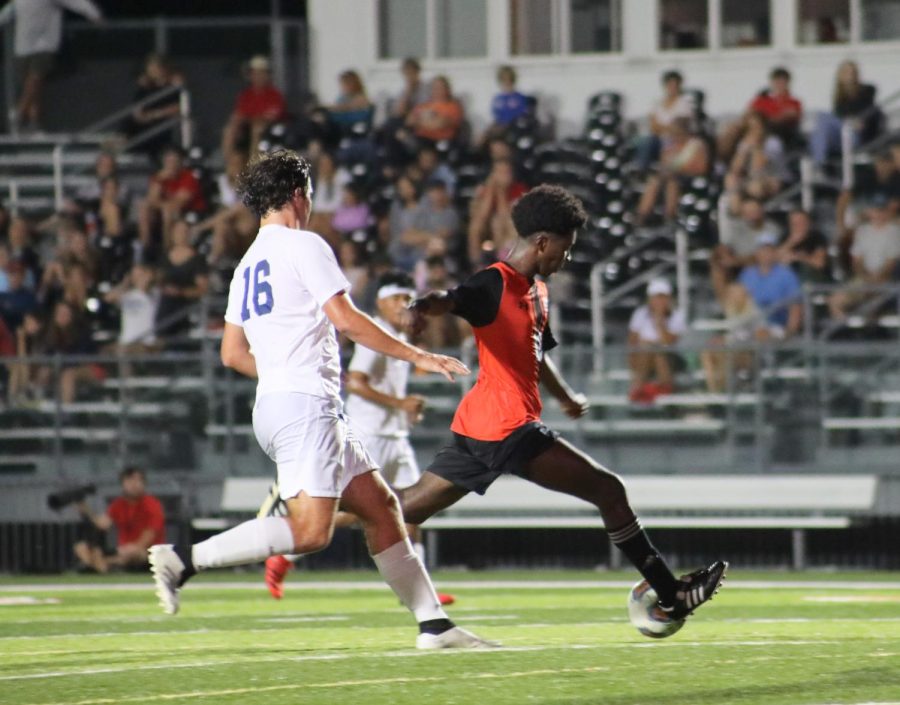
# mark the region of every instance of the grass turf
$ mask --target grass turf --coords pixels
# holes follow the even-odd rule
[[[820,705],[834,703],[900,702],[900,577],[896,574],[733,574],[719,598],[696,614],[678,635],[660,642],[639,636],[625,619],[624,600],[632,574],[527,572],[523,573],[438,574],[437,583],[456,594],[459,602],[448,611],[461,625],[502,642],[505,649],[489,652],[424,653],[413,650],[415,630],[411,619],[386,589],[369,589],[376,575],[295,574],[281,603],[270,599],[256,576],[227,573],[202,577],[185,589],[179,616],[162,616],[148,583],[141,576],[113,577],[100,589],[100,578],[47,581],[25,578],[4,580],[0,598],[0,703],[13,705],[151,703],[242,704],[318,703],[339,704],[539,703],[704,705],[709,704]],[[530,580],[569,582],[537,587],[484,587],[470,581]],[[743,581],[774,580],[772,587],[741,587]],[[797,580],[820,580],[816,587],[785,587]],[[17,596],[45,602],[40,604],[4,604]],[[882,583],[861,589],[843,583],[862,580]],[[310,581],[343,580],[342,584],[316,588]],[[597,581],[626,580],[621,587],[602,587]]]

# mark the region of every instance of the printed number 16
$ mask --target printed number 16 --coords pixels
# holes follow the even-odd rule
[[[253,271],[252,282],[252,301],[254,312],[259,316],[270,313],[274,305],[274,297],[272,287],[266,279],[270,273],[270,266],[267,260],[261,260],[256,265]],[[241,321],[247,321],[251,315],[248,304],[251,287],[251,277],[250,266],[243,271],[244,285],[244,292],[241,313]]]

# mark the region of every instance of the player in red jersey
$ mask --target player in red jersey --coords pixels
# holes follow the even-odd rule
[[[482,495],[499,475],[509,472],[546,488],[583,499],[598,507],[609,535],[659,595],[659,606],[674,619],[684,618],[718,592],[728,564],[720,560],[677,580],[646,534],[631,507],[621,479],[563,439],[541,421],[539,382],[558,400],[567,415],[576,419],[588,411],[587,398],[571,389],[546,353],[557,345],[549,327],[546,279],[564,265],[587,217],[580,201],[562,187],[541,185],[518,199],[511,213],[519,238],[508,258],[481,271],[453,290],[430,293],[410,304],[415,329],[424,326],[424,317],[454,313],[472,324],[478,348],[480,370],[478,380],[459,405],[452,424],[453,441],[441,450],[416,484],[398,492],[406,522],[418,525],[473,491]]]

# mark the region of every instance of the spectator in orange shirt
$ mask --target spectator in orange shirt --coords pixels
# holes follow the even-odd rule
[[[169,243],[172,225],[186,212],[202,212],[206,210],[206,201],[201,184],[191,169],[185,166],[183,152],[177,147],[169,146],[163,154],[161,169],[150,178],[148,196],[141,204],[139,214],[139,237],[143,248],[152,250],[159,242],[154,237],[154,229],[160,224],[163,243],[166,247]]]
[[[84,520],[80,528],[81,538],[74,546],[75,554],[83,566],[104,574],[112,568],[141,567],[148,565],[147,551],[150,546],[165,542],[165,520],[163,508],[159,500],[146,492],[146,478],[143,470],[134,466],[123,469],[119,476],[123,494],[113,500],[104,514],[95,514],[84,500],[76,505]],[[117,548],[113,555],[107,556],[104,552],[105,532],[114,527],[117,533]]]
[[[286,108],[284,96],[272,83],[270,63],[267,57],[257,55],[249,61],[247,76],[250,85],[239,94],[232,114],[223,131],[222,150],[226,157],[236,149],[247,151],[251,156],[256,154],[258,143],[262,135],[269,126],[285,118]]]
[[[463,110],[460,104],[453,96],[449,79],[445,76],[437,76],[432,80],[430,100],[415,107],[407,117],[406,124],[418,138],[434,142],[455,139],[458,134],[463,121]]]

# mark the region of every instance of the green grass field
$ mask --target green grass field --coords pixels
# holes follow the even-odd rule
[[[149,580],[138,576],[84,579],[11,578],[0,580],[0,704],[114,705],[121,703],[257,704],[352,703],[359,705],[548,703],[672,705],[900,703],[900,574],[766,574],[733,572],[723,592],[670,640],[656,641],[640,636],[626,620],[624,602],[633,574],[532,571],[525,573],[437,573],[436,581],[459,598],[449,612],[460,624],[504,645],[497,651],[425,653],[414,650],[415,625],[390,592],[375,585],[376,574],[295,573],[282,602],[272,601],[256,575],[227,573],[197,578],[184,592],[180,615],[168,618],[158,610]]]

